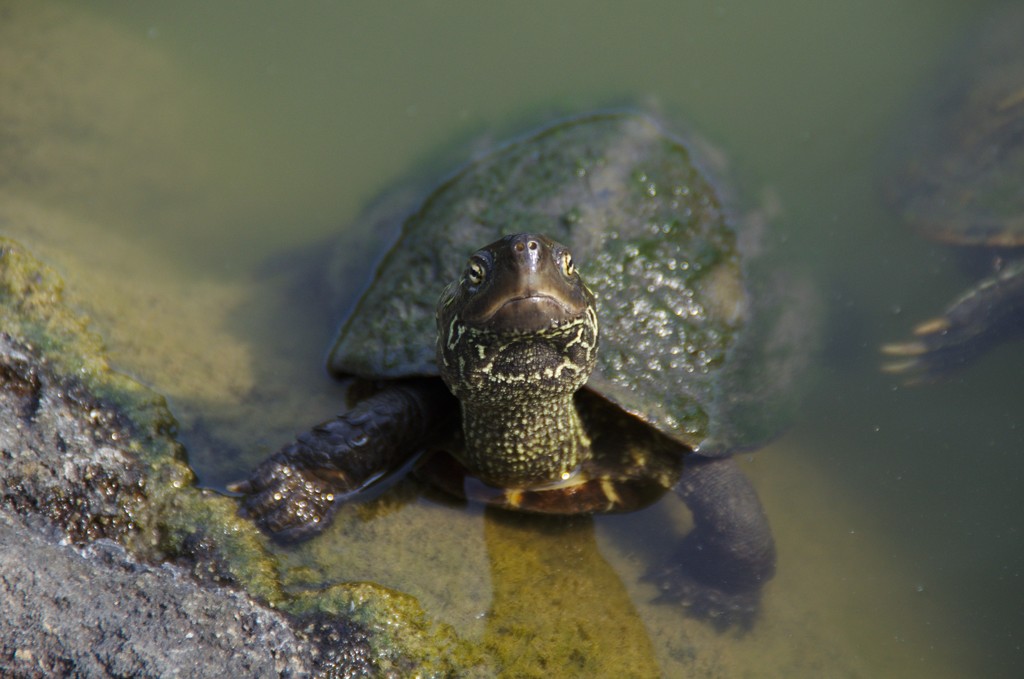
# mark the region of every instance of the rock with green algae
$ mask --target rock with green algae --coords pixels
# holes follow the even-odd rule
[[[0,619],[0,669],[4,672],[114,672],[129,668],[134,676],[153,676],[178,665],[195,674],[220,674],[230,658],[233,667],[291,675],[356,676],[417,673],[427,676],[462,674],[467,654],[450,630],[432,624],[411,598],[365,584],[289,598],[280,591],[276,560],[254,527],[236,517],[233,500],[196,488],[182,448],[174,438],[175,423],[161,396],[108,367],[101,340],[87,329],[87,319],[63,305],[61,278],[14,242],[0,238],[0,509],[5,544],[26,550],[7,554],[0,591],[0,609],[27,613]],[[87,647],[115,645],[133,658],[127,663],[123,653],[90,654]],[[95,635],[75,633],[86,625]],[[184,654],[176,642],[187,638]]]
[[[258,536],[233,517],[233,505],[228,499],[197,491],[182,448],[174,438],[175,423],[162,397],[128,377],[110,370],[103,352],[102,341],[87,329],[87,319],[62,304],[62,283],[58,275],[11,241],[0,238],[0,383],[5,401],[3,434],[5,462],[0,479],[2,504],[24,514],[44,514],[76,544],[103,538],[116,540],[144,559],[184,556],[186,543],[202,527],[218,536],[220,559],[239,565],[231,580],[269,599],[277,597],[273,564],[264,552]],[[244,565],[262,562],[261,569]]]
[[[340,619],[369,631],[368,650],[382,676],[458,676],[463,677],[490,676],[491,672],[481,652],[460,642],[451,627],[430,620],[414,597],[370,582],[355,582],[335,585],[325,589],[308,591],[297,596],[290,607],[291,612],[312,618],[315,626],[336,625]],[[332,649],[321,659],[327,667],[341,666],[336,660],[337,652]]]

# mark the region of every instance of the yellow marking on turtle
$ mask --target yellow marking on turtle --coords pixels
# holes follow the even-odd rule
[[[648,460],[646,453],[638,446],[631,446],[629,452],[630,458],[634,465],[641,467],[645,467]]]
[[[553,367],[548,367],[544,369],[544,376],[550,378],[559,379],[565,369],[571,369],[578,373],[582,368],[565,357],[563,360],[558,366]]]
[[[460,341],[466,327],[460,323],[459,315],[454,315],[449,323],[448,334],[448,339],[447,346],[450,350],[454,350]]]
[[[566,344],[567,348],[572,346],[578,343],[589,349],[593,349],[593,345],[585,341],[584,334],[588,328],[597,326],[597,322],[596,315],[592,308],[588,307],[585,312],[585,316],[578,319],[567,326],[567,328],[576,328],[576,337]]]
[[[615,484],[612,480],[607,477],[602,477],[600,480],[600,486],[604,494],[609,501],[609,507],[613,507],[621,504],[621,499],[616,491]]]

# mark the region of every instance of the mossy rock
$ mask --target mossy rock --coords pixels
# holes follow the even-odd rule
[[[175,438],[176,425],[163,397],[110,367],[100,338],[88,328],[88,320],[62,303],[63,283],[58,275],[11,240],[0,238],[0,397],[3,401],[5,464],[0,467],[0,503],[25,516],[45,516],[71,541],[81,545],[105,538],[123,544],[136,559],[153,562],[171,561],[190,570],[199,580],[243,589],[257,600],[295,615],[296,631],[321,649],[323,657],[314,663],[326,674],[355,666],[428,675],[462,674],[466,666],[478,664],[451,630],[430,621],[413,598],[368,583],[350,584],[292,597],[281,591],[277,560],[268,542],[249,522],[239,519],[233,499],[198,488],[182,447]],[[349,648],[366,648],[368,653],[349,657],[336,655],[340,629]]]

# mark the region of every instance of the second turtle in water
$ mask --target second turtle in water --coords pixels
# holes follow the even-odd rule
[[[685,147],[640,115],[598,115],[564,123],[478,160],[435,192],[409,221],[335,344],[328,363],[335,374],[360,377],[371,393],[333,421],[322,424],[273,455],[233,489],[246,494],[242,509],[268,532],[290,540],[322,530],[335,506],[418,456],[415,473],[455,494],[513,510],[556,513],[624,511],[647,505],[673,487],[692,511],[695,523],[671,565],[657,574],[665,597],[682,601],[694,615],[715,616],[722,624],[749,623],[776,561],[772,537],[758,497],[728,455],[765,441],[794,402],[791,387],[807,356],[809,323],[791,287],[763,280],[763,296],[748,296],[748,265],[757,237],[738,239],[710,185],[694,166]],[[489,243],[465,259],[470,243]]]
[[[914,127],[897,146],[906,162],[890,188],[890,201],[911,224],[931,238],[961,247],[962,253],[976,255],[973,260],[987,260],[986,274],[951,303],[942,315],[917,325],[912,341],[886,345],[882,350],[893,359],[885,368],[919,382],[943,377],[1006,338],[1024,336],[1024,38],[1024,8],[1014,4],[992,18],[965,51],[959,51],[952,63],[942,70],[939,96],[927,99],[928,110],[915,118]]]

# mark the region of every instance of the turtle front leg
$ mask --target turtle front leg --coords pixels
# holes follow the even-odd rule
[[[692,513],[695,525],[667,566],[649,576],[661,588],[660,601],[681,603],[690,615],[711,621],[720,628],[736,627],[749,628],[758,614],[762,587],[774,575],[776,556],[774,542],[767,519],[753,486],[731,458],[713,458],[692,455],[686,458],[682,476],[675,489]]]
[[[883,366],[883,370],[906,377],[910,383],[935,381],[962,367],[1000,341],[1011,336],[1024,334],[1024,258],[1004,264],[996,273],[977,284],[953,302],[946,310],[943,315],[920,324],[914,330],[915,337],[912,341],[884,345],[880,350],[892,360]]]
[[[423,380],[390,386],[360,402],[352,409],[302,435],[262,462],[247,479],[227,486],[230,491],[244,494],[239,511],[279,541],[298,541],[316,535],[329,525],[334,508],[396,469],[451,428],[458,411],[456,401],[438,380]]]

